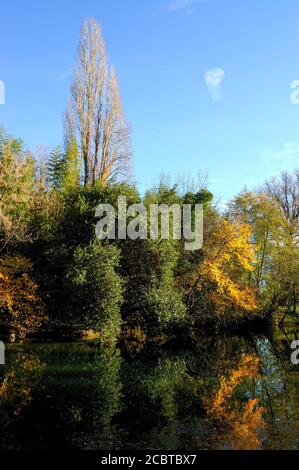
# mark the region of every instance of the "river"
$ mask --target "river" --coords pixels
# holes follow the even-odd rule
[[[291,363],[291,342],[299,337],[299,329],[289,328],[285,330],[277,329],[274,334],[256,333],[214,333],[207,331],[195,331],[186,343],[169,342],[162,345],[129,343],[121,349],[114,347],[101,348],[95,343],[78,342],[68,343],[28,343],[6,345],[6,366],[0,366],[0,449],[135,449],[157,450],[248,449],[299,449],[299,366]]]

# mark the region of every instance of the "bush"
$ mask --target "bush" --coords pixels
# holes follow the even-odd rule
[[[120,332],[121,324],[120,308],[123,298],[122,294],[123,288],[123,284],[121,279],[116,270],[119,264],[119,251],[114,245],[102,245],[98,240],[94,240],[88,247],[77,247],[74,253],[72,266],[67,276],[69,284],[70,307],[72,307],[72,315],[73,319],[83,324],[84,328],[91,328],[100,331],[103,341],[114,342],[116,341]]]
[[[20,337],[24,337],[28,332],[36,330],[47,318],[44,311],[44,305],[38,293],[39,288],[35,281],[31,278],[32,263],[28,259],[21,256],[15,256],[13,257],[6,257],[0,260],[0,311],[1,317],[0,322],[6,326]]]
[[[181,292],[175,287],[174,270],[177,260],[177,249],[174,242],[170,241],[163,241],[141,240],[139,241],[128,241],[123,245],[122,260],[123,272],[127,280],[126,284],[125,301],[123,309],[125,317],[134,319],[133,321],[148,327],[166,328],[180,324],[184,321],[185,313],[185,307],[182,301]]]

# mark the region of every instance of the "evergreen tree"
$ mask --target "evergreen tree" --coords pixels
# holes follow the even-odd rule
[[[67,276],[70,282],[70,296],[74,302],[72,309],[72,313],[73,319],[77,318],[84,323],[84,327],[98,330],[101,334],[103,341],[111,343],[116,342],[121,328],[121,320],[120,309],[123,299],[123,283],[117,271],[119,264],[119,252],[118,248],[112,245],[103,246],[98,240],[94,240],[90,245],[83,247],[78,246],[74,253],[72,266]]]
[[[55,189],[59,189],[62,185],[64,178],[66,170],[66,162],[64,153],[62,151],[61,146],[57,146],[51,151],[49,160],[47,163],[47,179],[50,185]]]

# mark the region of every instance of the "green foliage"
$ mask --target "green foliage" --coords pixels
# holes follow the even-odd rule
[[[167,358],[165,359],[160,359],[158,364],[151,374],[148,374],[143,381],[143,385],[152,405],[154,409],[158,410],[160,415],[167,421],[171,421],[177,417],[178,409],[177,405],[178,401],[177,399],[179,390],[184,388],[186,381],[186,362],[182,359],[176,359],[174,360]]]
[[[74,252],[73,263],[69,271],[68,276],[70,283],[70,294],[74,302],[73,306],[74,310],[71,314],[78,317],[83,321],[86,328],[92,328],[100,331],[103,341],[114,342],[116,341],[120,332],[121,323],[120,308],[122,301],[122,292],[123,290],[122,281],[116,270],[119,264],[119,250],[115,247],[111,245],[102,245],[97,239],[86,247],[77,247]]]
[[[162,182],[141,198],[135,186],[120,183],[82,187],[77,143],[74,137],[69,139],[64,150],[60,146],[54,149],[46,166],[46,175],[42,169],[38,175],[36,162],[24,148],[22,141],[10,136],[0,128],[0,249],[8,256],[25,256],[33,261],[33,275],[46,306],[50,324],[70,324],[74,327],[90,328],[100,332],[104,341],[116,342],[123,320],[129,328],[141,327],[149,337],[203,321],[225,321],[233,313],[235,319],[254,317],[257,313],[270,314],[281,308],[296,312],[299,287],[298,258],[298,171],[291,175],[284,173],[271,184],[266,185],[263,193],[245,192],[234,198],[226,215],[221,215],[212,204],[212,194],[205,188],[195,192],[180,192],[178,186]],[[183,204],[190,204],[193,231],[195,219],[195,204],[202,204],[204,212],[204,247],[194,252],[185,250],[184,240],[176,240],[172,231],[176,218],[170,210],[169,240],[149,238],[143,239],[108,240],[102,243],[95,240],[96,208],[100,203],[110,203],[115,209],[117,234],[119,221],[118,196],[126,196],[127,206],[143,202],[149,214],[151,204],[168,206],[175,205],[181,209]],[[158,217],[158,230],[162,228],[161,217]],[[127,225],[133,218],[127,216]]]
[[[213,198],[213,194],[209,191],[207,189],[203,189],[196,193],[188,192],[184,195],[184,203],[187,204],[202,204],[206,206],[211,202]]]
[[[272,313],[282,306],[290,310],[296,311],[299,273],[299,254],[297,242],[298,220],[289,220],[286,212],[281,209],[279,200],[270,193],[243,192],[233,200],[230,209],[230,213],[249,224],[252,230],[252,240],[256,249],[256,260],[255,269],[252,273],[250,280],[257,288],[265,312]]]
[[[49,184],[55,189],[57,189],[61,187],[64,180],[65,173],[66,169],[66,165],[65,156],[60,146],[55,147],[50,154],[49,160],[47,164],[47,179]]]
[[[170,205],[176,203],[182,203],[182,198],[178,194],[176,185],[172,186],[169,186],[162,182],[156,187],[158,188],[154,188],[145,194],[144,202],[147,207],[151,204],[168,204]]]
[[[12,140],[2,145],[0,159],[0,244],[7,248],[14,246],[17,243],[28,241],[31,239],[29,228],[30,213],[32,205],[34,185],[34,162],[30,154],[20,151],[19,143]]]
[[[144,323],[152,330],[165,329],[184,324],[186,308],[182,301],[182,292],[175,285],[175,271],[180,250],[180,242],[176,240],[154,240],[149,239],[133,241],[129,240],[122,244],[122,272],[126,280],[125,303],[123,309],[127,318],[140,323]],[[181,204],[183,199],[177,194],[176,187],[169,187],[162,183],[156,188],[146,193],[144,200],[145,206],[149,209],[150,204]],[[173,230],[170,229],[170,236]],[[172,221],[170,216],[170,225]]]
[[[92,403],[93,407],[93,414],[92,418],[94,425],[100,425],[106,432],[110,430],[112,418],[121,410],[121,399],[122,385],[120,377],[120,371],[122,360],[119,349],[117,349],[113,346],[108,347],[106,346],[98,351],[95,359],[90,364],[88,369],[91,374],[93,384],[95,392],[95,396]]]
[[[182,295],[175,287],[174,270],[177,255],[175,249],[170,242],[166,241],[157,242],[149,240],[142,240],[137,242],[127,241],[122,248],[122,270],[126,279],[125,303],[123,308],[125,317],[131,317],[139,323],[146,323],[149,327],[163,328],[183,324],[185,313],[185,307],[182,301]]]
[[[47,182],[54,190],[61,189],[68,191],[79,185],[80,181],[80,169],[79,154],[76,140],[73,136],[66,145],[65,150],[58,146],[51,151],[49,159],[46,165]]]
[[[65,168],[63,180],[63,187],[65,190],[69,190],[79,185],[80,181],[80,168],[79,153],[77,143],[75,137],[71,137],[70,142],[67,143],[66,148],[64,159],[65,159]]]
[[[24,144],[23,140],[19,138],[15,138],[7,133],[4,128],[0,125],[0,158],[2,158],[3,154],[3,149],[8,147],[13,154],[19,154],[24,151]]]
[[[151,272],[146,284],[144,299],[144,310],[148,323],[152,322],[158,324],[159,328],[163,328],[176,325],[183,325],[186,309],[182,301],[182,294],[175,286],[174,273],[174,269],[176,265],[177,257],[176,247],[170,242],[164,241],[155,243],[150,243],[151,259],[152,259]]]

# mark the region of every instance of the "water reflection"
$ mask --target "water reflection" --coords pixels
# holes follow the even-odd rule
[[[234,369],[228,370],[225,375],[220,376],[218,387],[210,400],[206,402],[207,412],[216,425],[230,437],[231,443],[231,447],[235,449],[256,449],[260,447],[261,441],[259,434],[264,427],[265,423],[262,416],[265,411],[256,395],[256,389],[255,385],[260,376],[260,360],[258,356],[254,354],[243,355]]]
[[[0,387],[0,415],[1,437],[1,447],[7,449],[14,448],[14,442],[18,430],[18,426],[22,421],[22,416],[33,398],[33,390],[40,379],[45,366],[34,353],[23,354],[18,351],[3,378]]]
[[[142,347],[126,343],[122,353],[117,347],[102,348],[95,344],[80,343],[64,344],[34,344],[12,345],[7,348],[7,363],[0,379],[0,400],[1,420],[0,445],[2,449],[84,448],[89,449],[205,449],[266,449],[271,448],[288,449],[299,448],[299,399],[298,395],[299,369],[290,363],[290,342],[298,337],[298,332],[279,332],[274,335],[219,335],[194,332],[188,343],[188,347],[176,344],[153,345],[142,341]],[[134,333],[132,341],[137,341]]]

